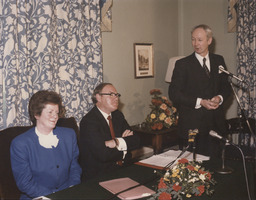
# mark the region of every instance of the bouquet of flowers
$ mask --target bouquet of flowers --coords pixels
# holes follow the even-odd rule
[[[147,116],[145,120],[145,126],[153,130],[160,130],[164,128],[169,128],[172,126],[177,124],[177,111],[175,107],[173,107],[172,103],[164,96],[159,96],[163,93],[158,89],[153,89],[149,91],[152,96],[151,104],[150,105],[151,111]]]
[[[216,184],[216,181],[212,177],[212,173],[208,171],[201,167],[199,162],[193,161],[189,162],[187,159],[183,158],[177,161],[178,162],[173,168],[166,171],[166,172],[160,180],[158,185],[158,189],[156,194],[155,194],[150,198],[151,200],[155,199],[162,200],[169,200],[173,199],[182,200],[182,197],[185,196],[189,198],[193,196],[200,196],[204,193],[210,196],[214,193],[212,186]]]

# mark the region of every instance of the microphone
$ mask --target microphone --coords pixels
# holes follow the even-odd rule
[[[224,69],[224,68],[221,64],[219,67],[219,71],[223,72],[232,77],[236,79],[241,82],[245,82],[243,80],[235,75]]]
[[[223,141],[232,145],[236,145],[234,144],[230,141],[228,139],[224,138],[214,131],[212,129],[209,133],[210,136],[211,134],[211,136],[219,139]]]

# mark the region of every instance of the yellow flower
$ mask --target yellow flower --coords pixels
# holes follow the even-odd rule
[[[150,114],[151,119],[155,119],[156,117],[156,115],[152,113],[151,116]]]
[[[177,168],[175,169],[173,169],[173,173],[177,173],[177,174],[181,171]]]
[[[159,118],[162,122],[166,117],[165,113],[161,113],[159,117]]]
[[[186,197],[189,198],[191,197],[191,194],[186,194]]]

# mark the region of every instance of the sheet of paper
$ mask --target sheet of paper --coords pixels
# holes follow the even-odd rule
[[[121,178],[109,180],[107,181],[99,182],[99,186],[100,185],[112,193],[118,196],[120,199],[125,200],[129,200],[138,199],[150,196],[156,192],[143,185],[141,185],[137,182],[133,180],[128,177],[124,177],[126,178]]]
[[[154,155],[146,159],[140,161],[140,163],[142,163],[157,166],[161,167],[165,167],[168,164],[173,161],[180,155],[181,151],[179,150],[170,150],[161,154],[155,155]],[[190,161],[193,161],[193,153],[188,151],[186,151],[178,160],[182,158],[185,158]],[[208,156],[204,156],[199,154],[196,154],[196,161],[205,161],[209,160],[209,158]]]

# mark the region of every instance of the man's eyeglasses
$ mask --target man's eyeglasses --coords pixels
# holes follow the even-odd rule
[[[110,92],[112,93],[98,93],[101,95],[108,95],[112,97],[121,97],[121,94],[117,93]]]

